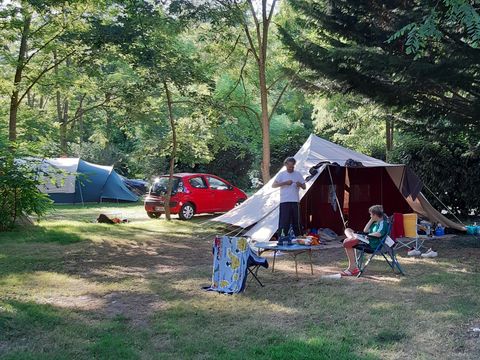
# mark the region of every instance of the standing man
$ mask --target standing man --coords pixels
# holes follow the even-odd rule
[[[294,170],[296,161],[293,157],[287,157],[284,162],[286,169],[278,174],[272,186],[274,188],[280,188],[280,209],[278,234],[280,239],[282,229],[285,236],[288,232],[291,225],[296,236],[301,235],[300,231],[299,216],[299,188],[306,189],[305,181],[299,172]]]

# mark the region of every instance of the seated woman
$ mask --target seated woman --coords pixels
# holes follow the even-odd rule
[[[369,208],[370,219],[364,228],[363,232],[366,233],[368,238],[370,247],[374,249],[377,247],[380,241],[386,234],[388,230],[388,225],[385,218],[383,208],[381,205],[374,205]],[[361,242],[353,230],[348,227],[345,231],[346,238],[343,242],[343,246],[345,250],[349,263],[348,268],[340,273],[343,276],[354,276],[358,275],[360,271],[356,265],[354,246],[358,245]]]

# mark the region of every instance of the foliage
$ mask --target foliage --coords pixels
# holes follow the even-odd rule
[[[303,144],[308,139],[309,132],[301,122],[293,122],[284,114],[276,116],[272,119],[271,127],[272,139],[272,170],[276,172],[283,166],[284,159],[290,156],[294,156]]]
[[[40,217],[44,216],[51,208],[52,202],[46,194],[41,193],[37,187],[40,183],[38,169],[30,162],[15,160],[15,151],[0,144],[0,225],[0,231],[11,230],[20,217],[33,215]]]
[[[470,176],[460,171],[447,183],[447,174],[436,172],[432,164],[439,160],[453,163],[455,158],[446,156],[443,149],[450,149],[463,165],[471,164],[478,148],[480,89],[478,55],[478,2],[463,0],[419,1],[316,0],[276,2],[269,31],[265,62],[266,104],[261,102],[260,68],[252,50],[260,50],[260,44],[251,45],[247,33],[255,35],[257,26],[248,1],[134,1],[16,1],[2,2],[0,6],[0,141],[7,141],[9,134],[9,111],[13,92],[17,89],[22,97],[17,114],[17,144],[28,156],[62,156],[81,157],[90,162],[112,165],[124,176],[148,179],[168,172],[172,151],[172,134],[166,104],[164,83],[170,88],[178,142],[175,171],[201,171],[214,173],[246,189],[259,184],[265,147],[262,114],[267,108],[272,173],[282,166],[283,159],[295,153],[311,133],[372,156],[390,161],[411,163],[433,188],[451,192],[456,185],[464,194],[471,194]],[[477,207],[470,201],[474,196],[440,198],[454,209]],[[28,60],[19,61],[20,43],[30,14],[30,31],[27,35]],[[13,80],[20,64],[23,76],[16,86]]]
[[[443,0],[435,5],[423,18],[421,22],[414,22],[406,25],[392,35],[388,40],[390,42],[394,41],[405,36],[405,52],[408,54],[416,54],[418,57],[428,53],[428,48],[430,44],[441,40],[443,36],[449,36],[442,31],[442,27],[447,28],[450,32],[459,33],[463,32],[468,35],[464,37],[463,41],[474,48],[478,48],[480,44],[480,19],[478,2],[466,0]]]
[[[420,119],[425,119],[432,125],[447,118],[452,124],[464,129],[469,128],[475,132],[480,132],[480,124],[477,120],[480,112],[480,85],[478,81],[479,67],[478,61],[479,49],[474,49],[463,41],[461,35],[445,29],[449,36],[448,41],[434,44],[427,56],[415,60],[413,55],[405,54],[403,41],[398,40],[392,43],[387,41],[390,35],[407,23],[414,21],[418,13],[429,11],[428,1],[417,7],[411,2],[393,0],[385,2],[359,1],[332,1],[314,0],[299,2],[288,2],[297,14],[281,28],[282,40],[291,50],[296,59],[313,71],[317,75],[309,82],[318,81],[321,87],[331,91],[337,91],[344,94],[353,91],[368,97],[384,107],[388,112],[396,117],[396,122],[405,128]]]
[[[347,95],[337,94],[333,94],[329,97],[321,96],[312,96],[312,101],[314,108],[312,118],[315,133],[322,137],[346,147],[371,156],[385,160],[386,156],[385,141],[385,118],[387,116],[381,107],[365,98],[351,94]]]
[[[480,147],[470,147],[467,142],[460,139],[456,141],[426,140],[420,137],[406,135],[401,138],[398,145],[391,154],[391,162],[408,164],[420,177],[428,188],[423,191],[429,200],[439,209],[444,209],[442,203],[447,205],[452,212],[465,216],[472,212],[479,214],[480,193],[478,187],[478,179],[480,175]]]

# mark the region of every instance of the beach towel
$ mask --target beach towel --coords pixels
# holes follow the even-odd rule
[[[262,258],[255,257],[248,243],[247,238],[241,237],[217,236],[214,241],[213,250],[213,268],[212,281],[211,286],[204,289],[211,291],[215,291],[228,294],[238,293],[244,290],[247,276],[247,268],[252,265],[252,261],[255,260],[255,263],[259,261],[267,261]]]

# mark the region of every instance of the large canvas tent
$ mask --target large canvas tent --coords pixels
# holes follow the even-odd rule
[[[375,204],[382,204],[386,214],[414,212],[425,218],[456,230],[465,230],[464,226],[450,220],[434,209],[421,192],[422,184],[419,178],[405,165],[389,164],[385,162],[348,149],[316,136],[312,134],[294,157],[297,161],[295,169],[305,177],[310,176],[305,190],[300,189],[300,216],[303,226],[310,228],[330,228],[339,234],[344,231],[344,220],[348,219],[348,226],[355,229],[362,229],[368,218],[368,208]],[[246,235],[257,241],[268,241],[278,228],[279,206],[279,189],[272,188],[274,177],[252,196],[239,206],[212,220],[247,229]],[[317,167],[317,173],[311,176],[310,169]]]
[[[138,196],[131,192],[125,185],[120,176],[115,171],[112,166],[104,166],[90,163],[78,158],[53,158],[41,160],[40,166],[43,186],[39,187],[42,192],[47,193],[52,200],[57,203],[77,203],[111,201],[121,201],[134,202],[138,200]]]

